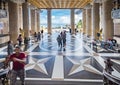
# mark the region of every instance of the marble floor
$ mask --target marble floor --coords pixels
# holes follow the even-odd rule
[[[40,40],[42,41],[36,42],[31,42],[31,43],[27,50],[28,54],[27,64],[25,67],[26,72],[26,76],[25,81],[26,79],[26,85],[70,85],[103,85],[103,76],[102,72],[105,67],[104,60],[109,56],[114,64],[113,66],[114,70],[114,71],[112,74],[120,78],[120,55],[119,53],[115,53],[105,49],[98,47],[98,51],[96,52],[93,50],[92,49],[88,42],[85,42],[85,40],[90,41],[90,40],[81,34],[72,35],[72,37],[68,32],[67,34],[66,41],[66,46],[65,48],[61,47],[63,48],[58,47],[56,38],[58,35],[57,31],[50,36],[49,36],[46,34],[45,33],[43,39]],[[0,48],[0,62],[2,62],[4,58],[7,56],[6,47],[2,47],[4,48]],[[19,78],[18,80],[18,85],[19,85]]]

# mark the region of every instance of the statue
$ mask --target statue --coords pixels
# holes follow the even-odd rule
[[[23,39],[24,37],[24,30],[20,28],[19,31],[20,29],[20,33],[22,36]]]

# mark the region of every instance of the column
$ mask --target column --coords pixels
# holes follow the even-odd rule
[[[103,21],[102,19],[103,23],[103,39],[106,40],[110,38],[113,38],[114,31],[113,26],[113,21],[111,17],[111,12],[113,7],[113,3],[112,2],[114,1],[110,0],[105,0],[102,2],[103,10],[102,8],[103,12]]]
[[[18,19],[19,24],[19,28],[23,29],[23,15],[22,10],[22,6],[23,5],[19,4],[19,13],[18,14],[19,18],[18,16],[19,21]]]
[[[91,8],[87,8],[86,11],[86,32],[87,36],[91,36],[92,33],[90,32],[92,31],[91,26]]]
[[[92,33],[93,39],[99,40],[97,39],[100,37],[97,36],[97,32],[99,32],[99,26],[100,20],[99,16],[100,18],[99,9],[99,3],[93,3],[92,8]]]
[[[37,15],[37,31],[40,32],[40,12],[38,10]]]
[[[38,34],[37,25],[37,10],[35,10],[35,30]]]
[[[47,11],[48,17],[48,21],[47,19],[48,23],[47,22],[48,25],[48,34],[51,34],[52,33],[51,24],[51,9],[47,9],[48,13]]]
[[[75,20],[74,17],[75,19],[74,13],[74,9],[71,9],[71,33],[74,34],[75,34]]]
[[[9,27],[10,31],[9,29],[10,36],[10,40],[14,41],[13,42],[13,44],[16,44],[17,42],[17,38],[19,34],[18,20],[18,9],[19,5],[16,3],[14,3],[10,1],[8,3],[9,17]]]
[[[31,9],[31,33],[34,34],[36,32],[35,27],[35,10],[33,9]]]
[[[22,4],[23,10],[23,25],[24,35],[25,37],[29,37],[29,33],[30,23],[30,12],[29,7],[27,2],[26,2]]]
[[[83,9],[82,12],[82,19],[83,17],[82,21],[83,19],[82,24],[83,30],[83,34],[86,34],[86,9]]]

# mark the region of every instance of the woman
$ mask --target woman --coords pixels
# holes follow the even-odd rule
[[[14,50],[13,49],[13,45],[10,40],[9,42],[8,40],[7,50],[8,56],[12,54]]]

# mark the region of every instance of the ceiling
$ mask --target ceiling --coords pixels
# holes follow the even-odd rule
[[[48,9],[46,8],[58,9],[71,8],[77,8],[75,9],[80,8],[86,7],[85,6],[89,3],[93,1],[94,0],[28,0],[28,2],[37,7],[41,9]]]

